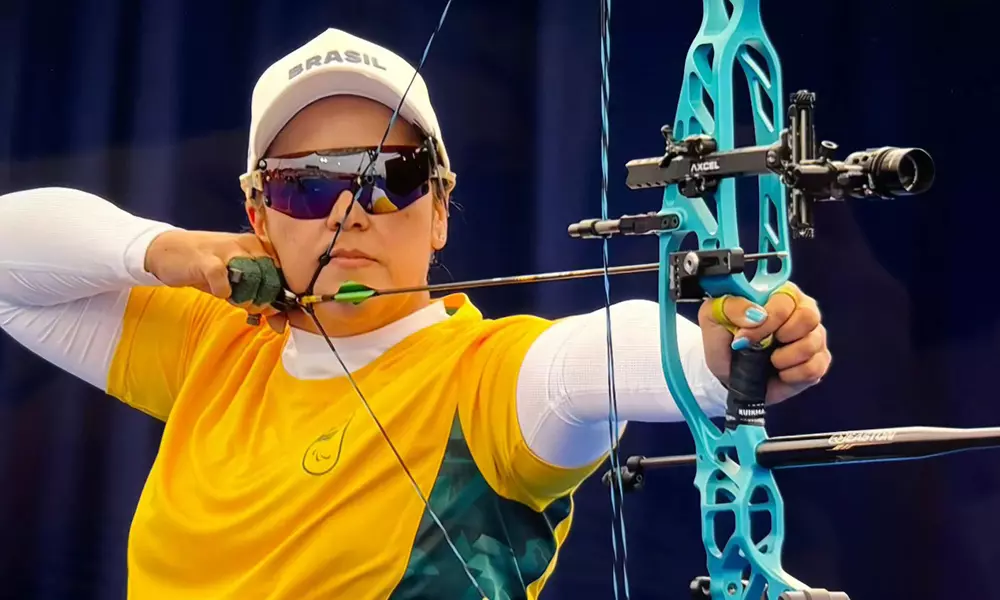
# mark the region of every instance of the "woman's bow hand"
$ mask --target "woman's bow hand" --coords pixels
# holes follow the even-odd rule
[[[771,295],[763,308],[744,298],[729,296],[708,300],[702,304],[698,317],[703,337],[707,365],[714,375],[728,386],[732,351],[747,348],[773,334],[779,345],[773,352],[771,361],[777,373],[768,385],[767,400],[768,404],[780,402],[818,383],[828,373],[832,358],[828,348],[826,332],[817,303],[793,284],[788,283]]]

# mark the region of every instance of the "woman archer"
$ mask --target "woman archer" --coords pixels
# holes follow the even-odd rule
[[[92,194],[65,188],[32,189],[0,196],[0,323],[6,333],[36,354],[127,404],[165,422],[163,438],[134,515],[128,546],[129,598],[158,598],[538,598],[571,524],[573,492],[608,455],[606,322],[604,311],[552,320],[526,315],[487,320],[464,293],[432,299],[427,292],[376,297],[359,305],[321,304],[310,314],[234,304],[227,266],[235,258],[271,257],[292,292],[332,293],[347,279],[380,289],[426,285],[430,260],[447,243],[449,198],[456,180],[424,82],[418,75],[379,154],[374,156],[415,69],[388,49],[331,28],[264,71],[253,92],[247,172],[242,179],[251,234],[192,231],[133,215]],[[815,301],[790,284],[761,307],[735,297],[704,303],[696,323],[681,318],[677,328],[682,362],[696,398],[711,415],[722,413],[731,351],[774,334],[781,344],[771,359],[777,373],[768,390],[769,402],[781,402],[819,381],[831,365],[825,330]],[[682,419],[661,375],[657,303],[635,299],[611,306],[620,420],[670,422]],[[370,167],[368,182],[354,204],[351,185],[360,164]],[[263,312],[268,326],[248,325],[247,312]]]

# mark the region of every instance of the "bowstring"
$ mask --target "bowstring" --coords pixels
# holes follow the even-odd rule
[[[625,599],[630,598],[627,570],[627,552],[626,533],[623,512],[624,495],[618,448],[619,421],[615,380],[612,334],[609,264],[609,239],[606,235],[603,239],[603,269],[607,342],[609,405],[609,457],[615,485],[609,486],[612,509],[612,520],[611,535],[614,560],[613,571],[614,598],[619,598],[618,571],[618,533],[614,528],[617,520],[620,529],[622,553],[621,564]],[[610,80],[609,76],[610,56],[610,22],[611,0],[601,0],[601,119],[601,163],[602,169],[601,192],[601,219],[609,219],[608,200],[609,177],[608,154],[610,133],[609,118]]]
[[[348,381],[379,430],[422,502],[428,514],[441,532],[444,539],[460,563],[465,574],[482,599],[488,600],[488,597],[476,579],[438,516],[433,509],[381,423],[378,419],[353,376],[342,359],[332,340],[323,327],[315,312],[315,305],[310,305],[305,308],[344,372]],[[374,155],[363,172],[360,165],[357,176],[359,183],[374,166],[393,127],[409,92],[427,58],[436,34],[441,30],[452,0],[447,0],[438,23],[427,42],[422,57],[396,107]],[[353,196],[326,252],[320,259],[320,266],[314,274],[310,288],[310,293],[321,271],[331,259],[332,252],[351,210],[358,200],[364,188],[361,184]]]

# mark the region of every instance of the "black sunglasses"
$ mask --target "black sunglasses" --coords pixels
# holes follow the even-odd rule
[[[428,141],[419,147],[384,147],[376,154],[377,148],[372,148],[316,152],[302,157],[261,159],[257,170],[250,174],[250,187],[261,194],[265,205],[295,219],[316,219],[328,217],[341,194],[346,191],[356,198],[356,202],[369,214],[384,214],[404,209],[430,192],[431,181],[438,176],[437,153]]]

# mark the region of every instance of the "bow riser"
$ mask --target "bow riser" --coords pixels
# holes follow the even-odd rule
[[[698,462],[694,483],[701,496],[702,527],[712,598],[761,598],[766,590],[772,599],[789,589],[806,587],[783,570],[780,561],[785,530],[781,496],[770,470],[756,466],[756,448],[768,435],[759,423],[719,430],[695,400],[683,371],[677,337],[677,302],[683,299],[675,270],[683,264],[682,246],[694,235],[698,252],[741,249],[735,179],[729,178],[695,198],[691,186],[667,186],[660,214],[676,214],[680,227],[660,234],[660,286],[662,362],[668,386],[693,434]],[[749,87],[756,144],[764,146],[777,143],[784,123],[780,65],[763,28],[757,0],[735,1],[730,15],[724,0],[705,0],[702,27],[690,47],[673,130],[674,139],[703,135],[715,141],[715,149],[723,151],[735,149],[734,76],[739,65]],[[771,260],[758,261],[755,275],[749,281],[743,272],[703,277],[698,281],[704,293],[713,297],[729,294],[748,298],[760,305],[790,277],[785,192],[777,174],[758,177],[759,232],[758,246],[760,253],[783,253],[775,271]],[[705,172],[717,164],[692,162],[692,171]]]

